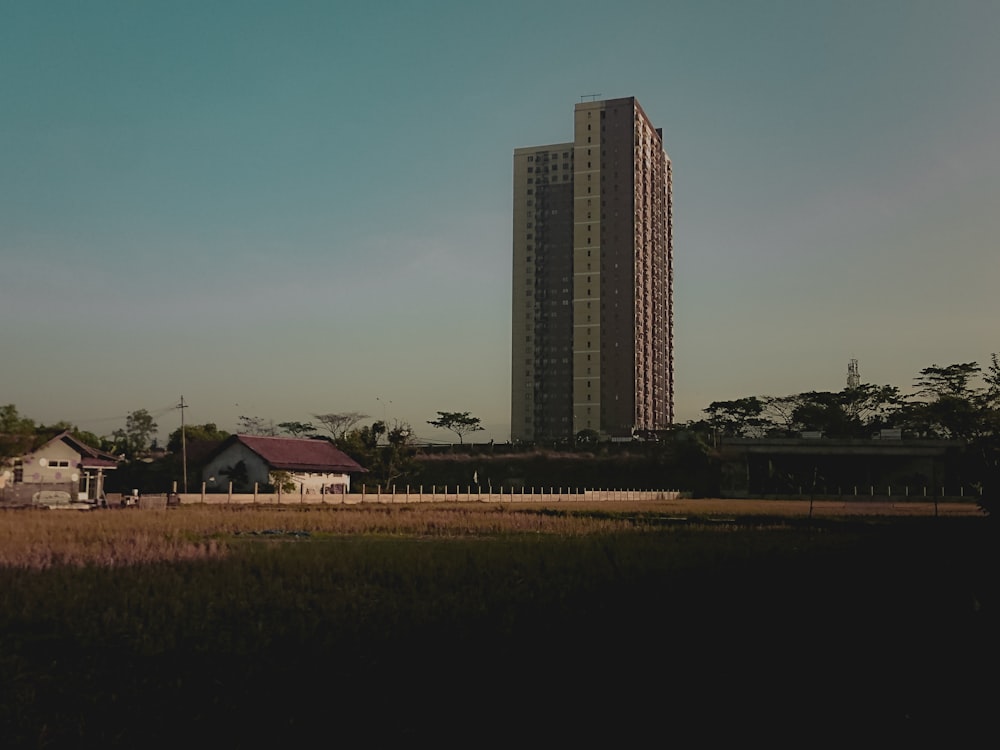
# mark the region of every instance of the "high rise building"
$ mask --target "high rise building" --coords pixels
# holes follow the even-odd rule
[[[574,136],[572,142],[514,149],[511,436],[515,440],[538,441],[567,439],[587,429],[614,438],[668,428],[673,422],[672,193],[671,164],[662,144],[662,129],[655,128],[634,97],[577,103],[574,114]]]

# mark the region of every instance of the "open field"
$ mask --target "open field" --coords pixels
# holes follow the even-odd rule
[[[0,512],[0,747],[166,747],[180,742],[241,747],[305,742],[319,733],[329,741],[575,741],[601,738],[629,745],[688,737],[704,744],[735,736],[771,740],[847,735],[912,740],[939,730],[957,738],[989,721],[997,695],[988,686],[997,669],[997,549],[994,522],[975,507],[881,516],[841,507],[838,515],[795,503],[696,500],[683,504],[622,507],[377,506],[297,509],[185,507],[160,511]]]
[[[924,502],[689,499],[637,503],[525,503],[512,507],[504,504],[450,503],[414,506],[368,504],[363,506],[189,506],[160,510],[117,509],[82,513],[67,511],[10,511],[0,514],[0,566],[43,568],[56,565],[94,564],[116,566],[153,562],[211,559],[228,554],[227,540],[237,535],[278,529],[311,534],[453,536],[484,536],[515,533],[564,534],[612,533],[669,525],[728,522],[759,523],[769,520],[929,517],[982,517],[982,511],[973,503],[930,503]]]

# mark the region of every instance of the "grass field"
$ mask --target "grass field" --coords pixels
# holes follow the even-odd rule
[[[258,748],[264,742],[299,744],[318,732],[325,743],[414,740],[452,742],[610,740],[631,745],[696,735],[704,745],[722,737],[793,738],[805,728],[813,739],[862,731],[903,739],[972,731],[990,717],[997,697],[985,681],[996,675],[996,539],[993,521],[972,509],[897,515],[858,511],[793,505],[692,502],[687,506],[565,508],[469,506],[276,509],[177,508],[164,511],[0,512],[0,747],[155,747],[187,742]]]

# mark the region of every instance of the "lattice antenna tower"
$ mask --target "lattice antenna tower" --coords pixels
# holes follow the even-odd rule
[[[847,382],[847,387],[851,390],[860,386],[860,377],[858,363],[858,359],[850,359],[848,367]]]

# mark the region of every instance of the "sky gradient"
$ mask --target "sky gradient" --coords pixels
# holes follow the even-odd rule
[[[0,402],[39,422],[65,421],[108,435],[136,408],[158,413],[161,438],[181,422],[169,407],[185,397],[187,423],[213,422],[234,431],[239,415],[304,422],[314,413],[352,411],[411,422],[420,437],[450,439],[425,423],[441,411],[470,411],[488,426],[476,439],[509,438],[512,154],[515,148],[570,140],[573,108],[583,95],[635,96],[663,135],[674,168],[676,403],[677,421],[696,420],[711,401],[844,388],[849,359],[858,358],[862,381],[908,388],[923,366],[978,361],[1000,350],[1000,43],[1000,3],[899,1],[643,2],[262,2],[82,2],[0,0]]]

